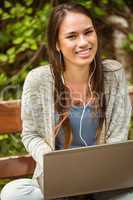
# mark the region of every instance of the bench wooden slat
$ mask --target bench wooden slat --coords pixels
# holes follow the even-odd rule
[[[13,156],[0,158],[0,177],[1,179],[12,178],[12,179],[15,178],[23,177],[25,176],[32,175],[35,167],[35,162],[32,158],[32,157],[28,155],[25,155],[21,156]]]
[[[18,100],[13,101],[1,101],[0,104],[0,133],[10,133],[17,132],[21,131],[22,127],[21,126],[21,120],[20,115],[21,111],[20,104],[20,100]]]

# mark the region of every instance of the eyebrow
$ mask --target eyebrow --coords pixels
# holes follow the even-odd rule
[[[74,31],[72,31],[64,34],[67,36],[68,35],[76,34],[78,32]],[[85,29],[84,29],[83,33],[84,32],[88,31],[95,28],[92,26],[89,27]]]

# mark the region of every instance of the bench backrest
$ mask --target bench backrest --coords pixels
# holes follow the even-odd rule
[[[23,155],[4,157],[0,158],[0,179],[11,178],[23,177],[25,176],[32,175],[35,167],[35,162],[32,158],[32,157],[27,154],[28,155]],[[22,128],[21,125],[21,117],[20,119],[21,108],[20,104],[21,104],[20,100],[16,100],[14,101],[1,101],[0,104],[0,134],[5,134],[3,133],[9,134],[13,133],[14,134],[19,132],[20,133]]]
[[[32,158],[32,157],[27,154],[28,155],[20,155],[16,156],[4,157],[0,158],[0,179],[5,178],[13,178],[22,177],[30,175],[32,175],[35,167],[35,162]],[[0,104],[0,134],[4,134],[5,133],[9,134],[14,133],[21,132],[22,127],[21,126],[21,117],[20,119],[21,108],[20,104],[21,104],[20,100],[16,100],[14,101],[1,101]],[[131,98],[132,106],[133,104],[133,90],[130,90],[129,93]]]

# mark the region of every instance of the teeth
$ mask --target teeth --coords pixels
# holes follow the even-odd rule
[[[93,48],[91,47],[85,50],[78,51],[75,53],[82,53],[87,52]]]
[[[80,51],[77,53],[87,53],[89,51],[87,50],[82,50],[84,51]]]

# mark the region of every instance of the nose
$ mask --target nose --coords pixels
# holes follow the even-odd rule
[[[81,35],[80,34],[78,43],[79,47],[83,47],[87,45],[88,45],[88,41],[87,37],[83,36],[85,35]]]

